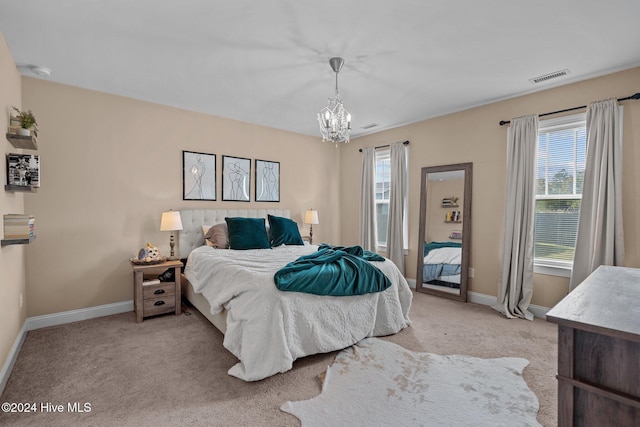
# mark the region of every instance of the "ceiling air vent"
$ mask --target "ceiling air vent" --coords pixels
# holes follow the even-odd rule
[[[545,82],[549,80],[568,75],[570,73],[569,69],[565,69],[558,71],[554,72],[544,75],[529,79],[530,82],[534,84]]]
[[[363,129],[367,130],[375,127],[379,125],[376,123],[370,123],[370,124],[363,126],[362,125],[362,129]]]

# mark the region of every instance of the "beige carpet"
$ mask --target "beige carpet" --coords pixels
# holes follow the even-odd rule
[[[279,410],[285,401],[309,399],[320,394],[321,384],[317,378],[331,363],[336,353],[312,356],[296,361],[293,370],[253,383],[246,383],[227,374],[227,370],[237,362],[222,346],[222,334],[193,309],[191,315],[155,317],[136,325],[133,312],[32,331],[28,334],[0,402],[35,402],[38,408],[36,413],[0,413],[0,425],[36,425],[59,426],[77,425],[118,426],[132,425],[147,426],[182,425],[222,426],[235,425],[260,426],[300,426],[297,418]],[[556,426],[556,326],[539,319],[534,321],[508,320],[486,306],[460,303],[416,293],[410,314],[414,325],[386,339],[410,350],[444,355],[457,354],[488,358],[508,356],[527,358],[531,363],[524,369],[524,379],[540,401],[538,420],[544,426]],[[91,412],[69,414],[67,404],[90,402]],[[41,411],[42,402],[65,406],[65,413],[54,413]]]

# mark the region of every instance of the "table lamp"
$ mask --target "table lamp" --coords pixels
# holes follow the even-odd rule
[[[315,224],[319,224],[318,215],[317,210],[311,209],[306,211],[304,219],[304,223],[310,225],[310,236],[309,243],[312,244],[312,238],[313,234],[312,227]]]
[[[170,255],[169,260],[177,260],[177,257],[175,257],[174,250],[175,244],[174,231],[182,230],[183,228],[181,220],[181,216],[179,211],[174,211],[170,210],[162,213],[160,229],[162,231],[171,231],[170,240]]]

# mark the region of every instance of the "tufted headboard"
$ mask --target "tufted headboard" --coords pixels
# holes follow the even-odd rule
[[[225,222],[225,217],[266,218],[268,214],[281,217],[290,218],[290,210],[270,209],[271,210],[260,209],[229,209],[199,210],[195,209],[193,210],[180,210],[181,217],[183,228],[178,234],[178,253],[180,259],[187,258],[191,251],[196,248],[205,244],[201,225],[213,225]]]

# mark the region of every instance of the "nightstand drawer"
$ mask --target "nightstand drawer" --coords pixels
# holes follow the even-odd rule
[[[175,295],[175,282],[163,282],[158,284],[148,285],[143,286],[143,299],[155,298],[160,297],[171,296]]]
[[[143,312],[145,317],[174,311],[175,309],[175,295],[166,295],[153,298],[144,299],[143,306]]]

